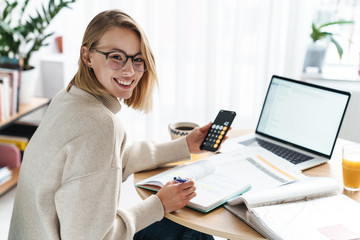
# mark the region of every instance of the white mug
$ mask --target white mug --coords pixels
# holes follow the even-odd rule
[[[183,137],[190,133],[194,128],[199,127],[199,125],[195,123],[189,122],[175,122],[177,123],[173,123],[169,124],[168,129],[172,140],[182,137]]]

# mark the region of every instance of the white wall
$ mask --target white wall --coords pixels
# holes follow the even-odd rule
[[[234,128],[254,128],[271,74],[277,74],[299,79],[306,47],[309,41],[310,26],[315,1],[307,0],[279,0],[275,1],[261,0],[238,1],[234,0],[215,0],[211,1],[201,0],[122,0],[118,1],[110,0],[90,1],[78,1],[71,10],[65,9],[53,22],[51,28],[56,30],[56,35],[63,35],[64,49],[63,62],[65,86],[76,72],[82,36],[89,21],[99,12],[106,9],[119,8],[130,14],[144,29],[149,39],[156,59],[160,85],[159,91],[155,96],[155,107],[151,114],[145,115],[124,107],[119,114],[130,136],[130,140],[148,138],[159,140],[169,139],[167,124],[176,121],[193,121],[202,124],[212,121],[220,107],[237,111],[237,117],[234,123]],[[38,62],[57,50],[53,40],[50,46],[41,50],[33,60]],[[208,61],[213,55],[215,62]]]

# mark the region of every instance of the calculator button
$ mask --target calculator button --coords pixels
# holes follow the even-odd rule
[[[223,129],[223,131],[226,131],[228,127],[226,126],[224,126]]]

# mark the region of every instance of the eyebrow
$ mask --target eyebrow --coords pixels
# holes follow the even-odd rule
[[[134,55],[128,55],[128,54],[125,50],[116,48],[112,48],[108,51],[112,52],[113,51],[121,51],[125,53],[126,55],[131,56],[135,56],[139,54],[142,54],[142,52],[135,53]]]

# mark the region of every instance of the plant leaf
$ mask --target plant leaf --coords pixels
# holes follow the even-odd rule
[[[343,50],[338,42],[337,42],[332,36],[330,40],[332,40],[330,41],[334,43],[337,49],[340,59],[342,58]]]
[[[321,25],[319,28],[320,29],[327,26],[341,24],[354,24],[354,21],[348,21],[340,20],[342,21],[329,22]]]
[[[333,33],[327,32],[319,32],[319,39],[324,39],[322,38],[330,37],[334,34]]]
[[[12,0],[0,0],[0,4],[4,6],[2,12],[0,12],[0,54],[5,56],[10,54],[18,56],[20,47],[24,49],[24,62],[27,66],[33,52],[38,50],[43,46],[49,45],[44,41],[55,33],[47,33],[45,31],[48,26],[55,16],[64,8],[69,8],[69,4],[73,3],[77,0],[47,0],[48,4],[41,4],[41,8],[33,10],[34,15],[25,15],[27,9],[30,5],[28,4],[31,0],[24,0],[20,1]],[[20,17],[12,19],[15,14]]]
[[[11,4],[7,1],[6,0],[6,4],[7,4],[3,12],[2,16],[2,20],[4,20],[8,17],[6,16],[11,16],[9,15],[12,11],[15,7],[16,7],[18,3],[16,2],[15,2]]]
[[[10,25],[4,22],[0,22],[0,30],[4,31],[10,34],[13,34],[14,32],[14,30],[9,26]]]

